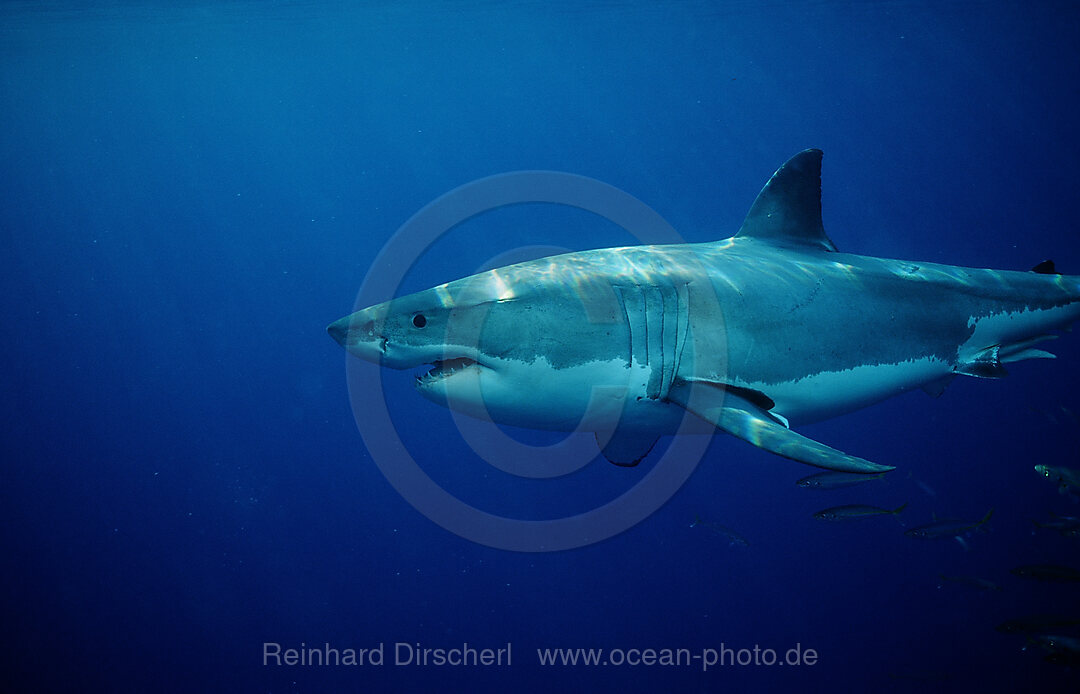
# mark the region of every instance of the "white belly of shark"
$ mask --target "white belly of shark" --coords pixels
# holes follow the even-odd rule
[[[683,409],[669,403],[644,398],[643,382],[648,380],[647,368],[637,363],[630,369],[623,359],[600,360],[556,369],[544,356],[530,362],[488,358],[487,368],[469,367],[431,381],[421,379],[416,385],[420,393],[432,401],[473,417],[526,428],[557,431],[606,431],[620,423],[655,429],[657,433],[674,433],[684,413]],[[545,397],[533,397],[542,392]]]
[[[789,425],[811,423],[854,411],[946,376],[952,373],[951,365],[944,361],[928,357],[901,363],[865,365],[841,371],[820,373],[795,381],[768,385],[761,383],[738,384],[751,389],[769,393],[776,405],[769,412],[784,418]]]
[[[798,435],[790,425],[834,417],[917,387],[937,396],[955,375],[1003,378],[1006,363],[1053,356],[1033,347],[1080,318],[1080,277],[1060,275],[1049,260],[1026,272],[974,269],[839,253],[825,232],[821,217],[821,151],[805,150],[780,167],[763,188],[735,237],[707,243],[605,249],[565,254],[496,269],[363,309],[332,323],[327,331],[353,355],[395,369],[433,368],[417,380],[417,389],[426,397],[461,412],[500,423],[538,429],[595,431],[608,460],[632,466],[649,452],[659,435],[674,432],[688,411],[718,429],[778,455],[823,468],[872,474],[891,469]]]

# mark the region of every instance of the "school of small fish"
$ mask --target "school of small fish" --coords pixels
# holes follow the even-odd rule
[[[997,624],[996,630],[1004,634],[1022,637],[1021,650],[1039,652],[1046,663],[1072,668],[1080,665],[1080,602],[1080,570],[1071,566],[1048,563],[1033,563],[1014,567],[1009,573],[1020,580],[1017,589],[1032,588],[1038,582],[1044,584],[1076,584],[1077,594],[1058,611],[1017,617]],[[953,539],[966,550],[970,549],[969,541],[975,534],[987,532],[994,512],[993,507],[979,518],[964,519],[931,517],[931,521],[903,531],[905,536],[919,540]],[[853,503],[830,506],[812,514],[815,519],[832,522],[843,522],[885,517],[898,519],[908,504],[903,503],[893,508]],[[885,473],[872,474],[826,471],[800,478],[795,485],[808,490],[827,491],[860,487],[884,477]],[[1060,494],[1073,496],[1074,503],[1080,495],[1080,470],[1067,467],[1039,464],[1034,466],[1035,472],[1055,485]],[[1051,512],[1048,518],[1031,521],[1035,532],[1054,532],[1064,537],[1080,539],[1080,515],[1061,515]],[[1007,587],[983,577],[939,573],[938,589],[949,585],[983,593],[1003,591]],[[732,547],[750,547],[749,540],[730,528],[696,516],[690,527],[700,527],[725,540]],[[931,497],[936,493],[927,485],[916,480],[919,487]],[[1075,417],[1069,409],[1061,408],[1063,412]]]

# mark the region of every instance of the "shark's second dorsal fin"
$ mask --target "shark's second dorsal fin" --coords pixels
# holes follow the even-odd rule
[[[807,247],[830,251],[838,250],[824,231],[821,214],[821,171],[822,151],[818,149],[807,149],[795,155],[776,171],[759,194],[749,211],[736,237],[747,237],[766,240],[786,245]]]
[[[1054,275],[1059,274],[1057,271],[1053,260],[1048,259],[1039,263],[1032,268],[1031,271],[1038,274]]]

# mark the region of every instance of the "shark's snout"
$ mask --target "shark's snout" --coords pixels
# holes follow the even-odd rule
[[[347,318],[332,322],[327,328],[328,334],[339,344],[343,347],[347,347],[347,339],[349,330]]]
[[[351,354],[371,362],[378,362],[385,352],[385,339],[378,335],[374,328],[374,320],[361,316],[362,311],[340,319],[330,324],[327,328],[328,334]]]

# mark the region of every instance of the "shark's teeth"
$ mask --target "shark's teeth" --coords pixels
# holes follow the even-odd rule
[[[416,380],[417,384],[426,384],[447,377],[460,370],[477,365],[477,361],[464,357],[460,357],[444,360],[435,360],[431,369],[423,375],[416,376]]]

